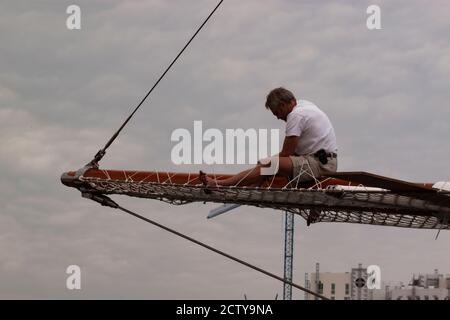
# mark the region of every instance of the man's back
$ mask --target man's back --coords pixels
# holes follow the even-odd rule
[[[300,138],[297,146],[295,150],[296,154],[300,155],[311,154],[323,148],[326,152],[337,152],[336,136],[332,125],[327,115],[314,104],[312,102],[305,100],[298,100],[296,105],[292,111],[288,114],[286,122],[286,136],[299,136]]]

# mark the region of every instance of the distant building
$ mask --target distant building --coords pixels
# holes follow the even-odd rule
[[[327,297],[330,299],[343,300],[350,300],[351,295],[350,294],[350,273],[319,273],[317,282],[313,281],[314,285],[312,290]],[[314,296],[307,294],[306,299],[309,300],[313,300],[316,298]],[[311,273],[311,279],[316,279],[316,273]]]
[[[439,274],[437,268],[433,274],[419,275],[417,279],[413,276],[412,280],[408,286],[395,287],[387,291],[386,299],[395,300],[448,300],[450,295],[450,275]]]
[[[305,287],[330,299],[341,300],[450,300],[450,275],[439,274],[437,268],[433,274],[420,274],[417,278],[413,277],[409,285],[406,286],[402,284],[396,285],[385,285],[380,289],[367,289],[367,269],[363,268],[360,263],[357,268],[352,268],[350,272],[333,273],[331,272],[320,272],[318,262],[316,265],[316,272],[305,274]],[[305,300],[313,300],[318,298],[305,292]]]
[[[351,288],[351,300],[371,300],[372,296],[370,291],[367,287],[367,268],[363,268],[360,263],[357,268],[351,268],[351,283],[350,281]]]
[[[448,300],[448,289],[436,288],[425,288],[413,286],[408,286],[406,287],[397,289],[393,289],[390,293],[390,299],[393,300]]]
[[[337,273],[323,272],[319,272],[319,264],[316,264],[316,272],[312,273],[308,276],[308,274],[305,275],[305,286],[308,288],[333,300],[347,300],[356,299],[359,297],[366,300],[368,295],[367,291],[367,287],[363,288],[363,287],[358,288],[355,282],[356,280],[365,282],[367,279],[367,274],[366,270],[361,268],[361,266],[352,269],[351,272]],[[307,293],[305,295],[305,300],[313,300],[317,298]]]

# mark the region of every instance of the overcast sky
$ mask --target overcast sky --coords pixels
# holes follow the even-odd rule
[[[232,299],[272,299],[283,291],[281,283],[133,218],[80,197],[79,192],[61,185],[59,178],[62,172],[81,168],[102,147],[217,3],[213,0],[171,1],[15,1],[0,2],[0,263],[0,298],[55,298]],[[170,162],[171,134],[175,128],[193,129],[193,120],[202,120],[204,128],[284,129],[284,125],[263,108],[267,91],[281,85],[291,89],[297,97],[313,101],[330,116],[338,138],[339,171],[362,170],[411,181],[450,181],[448,166],[450,121],[450,1],[409,0],[369,1],[226,0],[221,7],[118,138],[101,163],[102,168],[191,171],[197,170],[235,172],[249,166],[176,166]],[[408,281],[413,273],[431,273],[435,268],[450,274],[449,231],[443,231],[435,242],[436,231],[344,224],[316,224],[308,227],[300,217],[295,219],[294,282],[303,285],[305,272],[314,272],[316,262],[320,262],[322,271],[346,272],[359,263],[380,265],[383,281]],[[206,220],[207,212],[218,205],[192,204],[178,207],[159,202],[115,196],[119,204],[282,276],[283,264],[283,215],[280,211],[242,207],[218,218]],[[73,264],[82,267],[82,290],[66,290],[66,267]],[[66,8],[73,3],[81,6],[81,30],[66,29]],[[381,7],[382,30],[368,30],[366,8],[373,3]],[[293,289],[294,299],[303,299],[303,292]]]

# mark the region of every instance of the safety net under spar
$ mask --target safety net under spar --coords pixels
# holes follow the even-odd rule
[[[317,179],[307,185],[295,183],[284,178],[276,176],[268,178],[264,184],[258,187],[232,186],[213,186],[205,188],[199,179],[198,174],[182,173],[131,171],[90,169],[80,174],[72,172],[65,174],[65,184],[78,188],[82,192],[125,195],[134,197],[154,199],[177,205],[195,202],[233,203],[264,208],[271,208],[291,212],[300,215],[310,223],[323,222],[341,222],[429,229],[449,229],[449,223],[443,217],[450,215],[450,208],[436,205],[414,197],[414,193],[400,195],[387,190],[376,188],[367,188],[361,185],[350,187],[352,183],[333,178]],[[229,177],[228,175],[216,175],[217,180]]]

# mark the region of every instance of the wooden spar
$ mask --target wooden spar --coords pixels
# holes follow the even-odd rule
[[[178,184],[183,185],[198,185],[202,182],[199,179],[199,173],[174,172],[152,171],[128,170],[115,170],[91,168],[86,170],[82,175],[83,177],[88,178],[110,179],[120,181],[146,182]],[[275,176],[272,182],[272,176],[267,176],[266,182],[260,187],[266,187],[270,185],[273,188],[282,188],[288,184],[288,178],[281,176]],[[359,184],[336,178],[325,178],[319,180],[321,189],[331,185],[336,185],[355,186]],[[70,171],[63,174],[61,178],[64,185],[74,187],[73,180],[77,178],[77,171]],[[231,174],[217,173],[219,174],[211,174],[210,176],[220,180],[234,176]],[[297,188],[310,188],[315,186],[316,182],[312,181],[313,182],[300,183]]]

